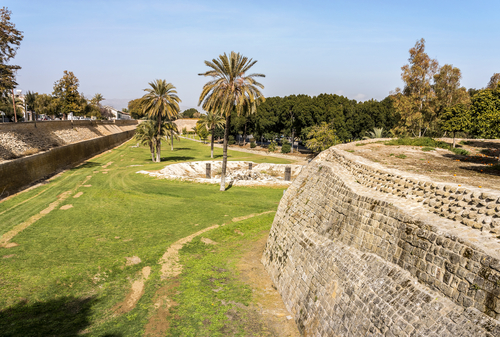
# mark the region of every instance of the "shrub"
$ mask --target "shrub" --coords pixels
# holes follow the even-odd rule
[[[275,141],[273,139],[268,146],[267,148],[268,152],[275,152],[277,148],[277,145]]]
[[[432,147],[424,147],[423,146],[422,151],[433,151],[436,149]]]
[[[231,145],[232,145],[236,143],[235,141],[235,137],[231,135],[229,135],[228,138],[228,144]]]
[[[430,151],[428,150],[424,150],[424,148],[441,148],[446,149],[455,153],[459,155],[467,155],[470,153],[463,149],[453,148],[451,144],[441,141],[437,141],[431,138],[427,137],[423,137],[419,138],[400,138],[391,140],[385,143],[385,145],[397,145],[418,146],[422,146],[424,151]]]
[[[291,145],[288,141],[284,140],[281,148],[281,153],[290,153],[291,151]]]
[[[256,148],[257,145],[256,145],[255,141],[252,141],[250,144],[250,148]]]
[[[408,157],[404,154],[399,154],[401,155],[397,155],[396,157],[402,159],[404,159]]]

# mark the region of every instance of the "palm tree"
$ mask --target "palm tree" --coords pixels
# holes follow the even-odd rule
[[[148,120],[139,124],[136,129],[134,137],[137,140],[143,145],[148,145],[150,149],[151,153],[152,161],[155,162],[155,145],[157,137],[156,136],[156,122],[152,120]]]
[[[255,113],[257,105],[265,100],[262,94],[258,88],[262,89],[265,87],[254,79],[256,77],[266,77],[262,74],[254,74],[246,75],[246,72],[257,62],[232,51],[229,58],[225,53],[218,58],[211,61],[205,61],[205,64],[212,69],[198,75],[212,77],[212,80],[205,84],[199,99],[198,105],[202,104],[203,109],[207,111],[215,111],[220,110],[226,121],[223,150],[223,158],[220,190],[225,191],[225,178],[227,162],[227,147],[231,114],[233,111],[238,115]]]
[[[165,133],[165,137],[167,140],[170,139],[171,146],[171,150],[173,150],[173,147],[174,139],[180,139],[178,135],[179,135],[179,131],[176,124],[171,120],[167,120],[169,121],[163,122],[166,132]]]
[[[36,120],[35,105],[36,99],[38,94],[30,91],[27,91],[27,92],[25,96],[25,104],[27,112],[31,112],[32,114],[32,119],[33,119],[35,123],[35,128],[36,126]]]
[[[90,102],[98,107],[100,107],[100,102],[104,100],[106,100],[105,99],[102,94],[98,93],[97,92],[91,100],[92,101]]]
[[[165,117],[169,119],[172,119],[179,114],[179,107],[178,103],[181,101],[177,95],[176,88],[170,83],[168,83],[164,80],[158,79],[148,84],[152,87],[143,90],[147,92],[141,99],[141,105],[145,114],[146,114],[151,118],[156,119],[158,131],[157,136],[161,135],[162,117]],[[156,140],[156,161],[160,163],[161,157],[161,137]]]
[[[199,123],[203,125],[210,131],[211,131],[211,157],[213,160],[214,144],[214,133],[216,128],[219,127],[224,127],[225,118],[219,113],[209,111],[206,115],[202,115],[200,121],[199,119]]]

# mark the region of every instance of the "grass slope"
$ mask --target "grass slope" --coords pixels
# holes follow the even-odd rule
[[[282,189],[233,187],[222,194],[217,186],[156,179],[135,173],[139,170],[156,170],[175,162],[198,160],[210,160],[210,147],[183,139],[172,152],[167,145],[162,151],[163,163],[152,163],[147,148],[132,148],[133,141],[93,159],[81,166],[63,173],[52,181],[0,203],[0,236],[46,208],[64,192],[71,190],[76,191],[54,210],[11,239],[20,246],[0,249],[0,336],[44,336],[48,335],[129,336],[141,335],[148,320],[154,310],[153,295],[161,285],[158,261],[169,245],[181,238],[214,224],[222,224],[232,218],[276,209],[282,193]],[[124,299],[133,281],[144,266],[152,267],[152,275],[146,284],[145,293],[132,311],[118,316],[112,308]],[[290,163],[283,159],[229,151],[229,160],[251,160],[257,162]],[[125,257],[138,256],[143,262],[132,266],[125,266]],[[76,189],[89,175],[88,186]],[[216,157],[222,158],[222,149],[215,149]],[[69,210],[59,210],[62,205],[74,205]],[[102,166],[113,161],[106,172]],[[78,192],[84,192],[79,198],[72,198]]]

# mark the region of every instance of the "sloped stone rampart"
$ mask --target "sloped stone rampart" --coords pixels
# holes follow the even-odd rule
[[[134,134],[136,130],[130,130],[63,146],[57,147],[45,152],[14,160],[0,163],[0,199],[4,198],[28,185],[33,183],[41,179],[51,176],[59,171],[73,166],[104,151],[108,150],[130,139]]]
[[[46,121],[17,123],[0,123],[0,162],[27,156],[61,146],[96,138],[124,132],[135,129],[139,121],[131,120],[97,121],[77,120],[74,121],[66,120],[64,121]]]
[[[499,203],[500,193],[494,190],[478,191],[470,187],[461,192],[450,185],[434,183],[428,178],[390,170],[332,147],[321,154],[305,168],[288,189],[281,201],[273,224],[262,260],[302,333],[309,336],[500,336],[500,241],[492,225],[499,213],[480,213],[479,209],[495,210]],[[470,226],[454,215],[475,211],[485,216],[478,226]]]

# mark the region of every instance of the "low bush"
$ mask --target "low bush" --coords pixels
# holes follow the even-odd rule
[[[291,145],[288,141],[284,140],[281,148],[281,153],[290,153],[291,151]]]
[[[250,144],[250,148],[256,148],[257,145],[256,145],[255,141],[252,141]]]
[[[235,141],[235,137],[231,135],[229,135],[228,140],[228,144],[231,145],[235,144],[236,143]]]
[[[422,146],[424,151],[430,151],[428,150],[424,150],[424,148],[440,148],[448,150],[458,155],[467,155],[470,153],[463,149],[457,148],[453,148],[451,144],[441,141],[437,141],[431,138],[427,137],[423,137],[419,138],[403,138],[393,139],[384,143],[386,145],[397,145],[402,146],[400,145],[413,146]]]
[[[277,148],[277,145],[275,141],[273,139],[268,146],[267,148],[268,152],[275,152]]]

